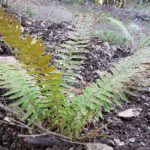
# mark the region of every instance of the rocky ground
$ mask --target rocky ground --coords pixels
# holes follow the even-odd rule
[[[150,92],[139,92],[137,97],[128,96],[129,102],[127,103],[123,103],[123,108],[117,108],[115,112],[113,110],[109,113],[105,113],[104,119],[89,125],[88,130],[96,128],[100,129],[99,130],[99,134],[88,141],[102,143],[106,144],[110,146],[116,150],[150,150]],[[87,47],[92,53],[87,54],[86,59],[82,67],[81,72],[82,79],[86,82],[92,82],[96,80],[99,76],[99,71],[104,71],[109,70],[110,65],[115,62],[122,58],[132,54],[131,48],[127,47],[120,47],[116,45],[107,42],[103,43],[98,38],[92,38]],[[46,51],[53,53],[55,50],[55,48],[68,39],[67,35],[69,31],[74,26],[67,20],[61,20],[61,22],[53,22],[52,20],[46,21],[31,20],[24,17],[22,19],[23,34],[28,32],[34,37],[40,36],[45,43],[46,47]],[[45,148],[33,147],[32,145],[28,145],[18,138],[17,137],[18,134],[29,134],[28,130],[21,128],[18,126],[9,124],[3,120],[6,116],[11,118],[12,116],[1,109],[0,110],[0,150],[21,150],[35,149],[37,150],[52,149],[50,148]],[[101,11],[107,11],[111,12],[115,17],[116,13],[122,20],[129,19],[141,26],[143,32],[148,34],[149,30],[148,25],[150,22],[150,17],[146,14],[142,14],[135,12],[123,9],[124,10],[109,7],[97,8],[97,6],[92,6],[91,10],[95,9],[95,7]],[[8,47],[4,42],[0,42],[1,47],[0,54],[5,56],[12,55],[12,49]],[[7,100],[1,96],[0,100],[3,104],[7,104]],[[61,148],[53,147],[52,150],[63,149]],[[119,115],[119,113],[125,111],[125,113]],[[0,93],[4,93],[1,90]],[[45,0],[45,5],[47,2]],[[84,8],[88,7],[86,5]]]

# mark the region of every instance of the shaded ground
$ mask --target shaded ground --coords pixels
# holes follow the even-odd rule
[[[129,102],[128,104],[124,104],[122,109],[117,109],[116,112],[112,112],[108,114],[106,114],[104,121],[100,126],[101,126],[104,124],[111,123],[105,129],[100,132],[101,133],[101,137],[98,141],[105,143],[114,147],[115,147],[115,150],[150,150],[150,93],[143,93],[141,92],[137,94],[139,95],[137,98],[129,97]],[[136,117],[129,120],[123,119],[121,119],[116,116],[118,111],[119,113],[121,110],[125,110],[128,108],[140,108],[143,110],[142,111],[139,117]],[[115,139],[119,139],[122,146],[115,142]],[[96,140],[93,141],[97,141],[97,138]]]

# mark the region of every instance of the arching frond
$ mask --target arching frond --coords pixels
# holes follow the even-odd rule
[[[134,94],[126,88],[128,87],[126,84],[131,82],[132,80],[140,75],[148,69],[150,69],[150,65],[147,66],[142,63],[149,61],[150,57],[150,51],[149,47],[144,49],[139,50],[132,56],[130,56],[123,59],[112,67],[111,72],[112,73],[107,73],[100,79],[99,79],[89,87],[88,87],[84,90],[83,94],[75,97],[72,101],[72,102],[66,110],[66,112],[64,115],[63,122],[63,126],[64,132],[68,135],[77,137],[86,123],[91,120],[94,116],[97,116],[102,117],[102,110],[106,111],[110,111],[115,105],[121,105],[121,103],[120,99],[125,100],[126,100],[125,93],[132,94]],[[66,116],[65,115],[65,114],[70,114]],[[69,123],[69,128],[68,126]]]

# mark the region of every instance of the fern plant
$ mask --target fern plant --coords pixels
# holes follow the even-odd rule
[[[47,108],[49,108],[49,113],[50,111],[51,115],[52,122],[56,122],[56,120],[60,122],[61,110],[62,107],[63,109],[64,101],[64,96],[61,91],[62,91],[62,89],[61,85],[63,81],[61,76],[63,76],[58,71],[56,67],[50,65],[51,54],[45,54],[45,47],[43,42],[39,39],[38,38],[35,42],[30,35],[28,35],[24,38],[22,38],[21,30],[21,26],[19,20],[18,22],[16,21],[15,16],[12,16],[5,14],[3,9],[0,9],[0,33],[3,37],[3,40],[11,47],[15,49],[15,55],[18,60],[23,64],[22,67],[28,70],[28,72],[33,78],[36,82],[39,87],[42,94],[42,95],[46,97],[46,98],[42,100],[43,105]]]
[[[103,32],[95,32],[93,35],[93,36],[98,38],[103,42],[108,42],[119,45],[120,46],[126,45],[128,43],[128,39],[122,35],[119,34],[112,31],[105,31]]]
[[[7,96],[7,98],[14,102],[10,106],[20,114],[23,114],[23,119],[28,121],[30,125],[34,125],[40,123],[46,116],[46,109],[44,109],[44,105],[42,103],[42,99],[44,99],[44,97],[42,95],[39,87],[37,87],[35,81],[33,81],[33,77],[27,74],[28,73],[19,66],[12,66],[7,64],[1,63],[0,66],[0,88],[4,88],[9,90],[2,96]]]
[[[79,85],[79,81],[78,79],[80,75],[80,73],[79,71],[81,67],[81,65],[84,61],[86,59],[85,55],[89,52],[86,49],[87,44],[90,39],[93,25],[92,17],[91,16],[87,17],[83,16],[80,16],[80,17],[76,19],[75,24],[76,25],[74,30],[70,31],[68,35],[69,40],[65,42],[65,43],[61,45],[59,50],[57,51],[56,56],[55,64],[61,71],[62,72],[64,81],[63,86],[67,90],[63,91],[66,93],[70,93],[69,90],[70,89],[74,88],[74,85]]]
[[[125,93],[134,94],[127,88],[134,88],[129,84],[133,82],[135,77],[141,77],[145,72],[149,76],[150,67],[148,62],[150,57],[150,49],[146,48],[139,50],[132,56],[123,59],[112,67],[111,71],[104,75],[89,87],[85,88],[82,94],[77,96],[71,97],[66,94],[69,89],[72,88],[72,83],[78,83],[77,78],[77,74],[74,70],[78,71],[85,58],[85,53],[89,53],[84,49],[88,40],[89,40],[90,34],[89,30],[91,25],[87,23],[83,25],[83,24],[76,27],[75,31],[70,33],[70,40],[63,45],[62,44],[63,50],[59,50],[56,56],[57,57],[56,66],[60,69],[61,73],[55,67],[50,64],[51,55],[45,53],[44,43],[39,38],[35,41],[28,35],[22,39],[20,22],[17,22],[14,16],[6,15],[3,10],[0,9],[0,33],[6,43],[15,49],[15,54],[22,66],[18,68],[14,66],[0,64],[0,86],[9,90],[5,95],[9,97],[9,99],[18,100],[15,104],[19,106],[21,114],[23,114],[25,120],[29,120],[30,124],[38,123],[42,121],[42,119],[50,117],[53,124],[51,125],[56,125],[60,132],[73,138],[77,138],[87,123],[94,117],[103,117],[102,112],[107,111],[108,112],[117,105],[121,106],[121,101],[119,99],[126,100]],[[89,28],[84,28],[86,24]],[[27,71],[22,69],[23,66]],[[128,32],[125,36],[128,37]]]
[[[94,33],[93,35],[100,38],[100,40],[109,42],[119,45],[119,46],[124,45],[128,45],[133,46],[134,44],[134,38],[131,33],[130,30],[131,27],[130,27],[126,25],[121,21],[110,16],[105,15],[101,15],[101,17],[99,18],[101,22],[103,22],[116,28],[119,32],[119,33],[115,31],[111,31],[109,28],[108,31],[103,31]]]
[[[102,111],[106,111],[108,112],[116,105],[120,105],[121,107],[121,103],[120,99],[125,100],[127,100],[124,93],[133,94],[127,87],[131,87],[130,86],[126,84],[129,83],[148,69],[150,69],[150,66],[145,67],[142,63],[149,61],[150,55],[150,51],[149,47],[144,49],[138,50],[134,55],[123,59],[118,63],[113,66],[111,70],[111,73],[107,73],[99,79],[89,87],[88,87],[84,90],[83,94],[78,96],[74,97],[71,104],[67,107],[66,112],[62,120],[63,121],[63,125],[62,126],[65,133],[73,137],[78,137],[80,132],[84,129],[83,128],[87,122],[91,120],[94,116],[103,117],[102,112]]]
[[[150,47],[150,36],[146,36],[146,37],[141,38],[139,45],[139,47],[143,48],[144,47]]]
[[[108,14],[103,14],[98,20],[98,22],[103,22],[112,26],[117,27],[116,29],[121,31],[118,34],[116,31],[112,31],[108,29],[108,31],[95,32],[94,31],[93,36],[98,38],[103,42],[110,42],[117,45],[122,46],[129,46],[133,49],[148,47],[150,46],[150,37],[140,32],[141,30],[141,28],[137,25],[133,23],[125,24],[121,21],[112,17]]]

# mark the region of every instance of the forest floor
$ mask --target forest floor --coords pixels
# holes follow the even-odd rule
[[[79,12],[89,12],[91,13],[96,12],[96,15],[103,13],[108,13],[115,17],[119,17],[122,21],[127,22],[133,22],[139,26],[143,34],[150,35],[150,15],[145,12],[140,12],[135,10],[114,8],[110,6],[104,6],[100,7],[93,5],[86,4],[82,5],[78,5],[77,7],[62,3],[57,3],[55,2],[51,3],[47,0],[41,2],[33,0],[27,1],[22,0],[18,5],[12,5],[15,10],[23,15],[28,15],[33,19],[22,17],[22,26],[24,30],[23,34],[30,33],[34,37],[40,36],[45,43],[47,52],[51,52],[53,55],[54,48],[68,40],[67,35],[70,29],[70,27],[73,28],[71,22],[73,15]],[[91,139],[87,142],[100,142],[108,145],[114,148],[114,150],[150,150],[150,92],[137,92],[137,97],[128,96],[129,102],[124,102],[122,108],[117,108],[114,112],[113,110],[109,113],[105,113],[104,120],[100,120],[88,126],[88,130],[94,129],[96,128],[100,129],[98,136]],[[81,75],[83,79],[86,83],[90,83],[96,80],[99,76],[98,71],[108,71],[111,64],[118,61],[122,58],[127,56],[132,55],[132,49],[129,47],[123,47],[110,43],[102,42],[96,38],[92,38],[88,44],[88,48],[91,52],[85,57],[87,57],[82,67],[81,71]],[[41,148],[26,144],[16,136],[19,134],[29,134],[28,129],[23,129],[17,126],[8,124],[3,120],[4,117],[12,115],[0,109],[0,150],[29,150],[33,149],[38,150],[49,150],[52,148]],[[140,110],[139,116],[134,117],[130,119],[125,119],[118,117],[118,113],[125,110],[130,108],[135,108]],[[12,55],[12,50],[3,43],[0,43],[3,50],[0,54],[5,56]],[[101,24],[97,24],[96,30],[100,31],[103,29]],[[0,100],[3,104],[7,104],[7,100],[1,96]],[[24,7],[25,2],[28,3],[25,11],[21,12],[23,5]],[[53,150],[60,149],[55,147]],[[29,14],[29,9],[31,12]],[[59,148],[62,150],[64,148]]]

